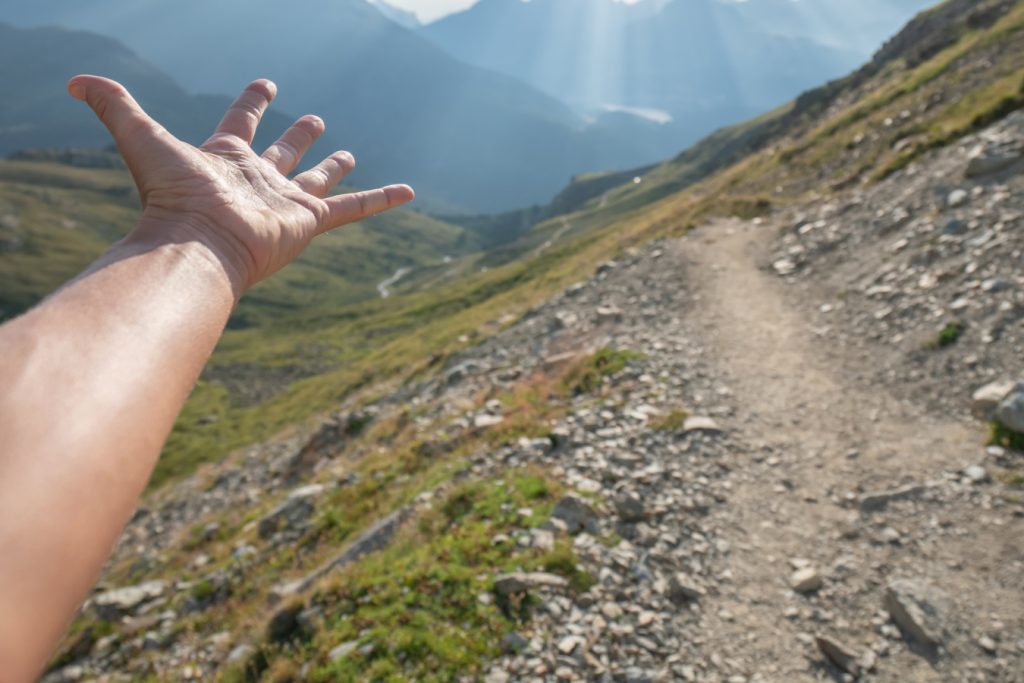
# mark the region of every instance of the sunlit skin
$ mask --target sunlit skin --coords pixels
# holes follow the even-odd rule
[[[113,136],[135,180],[144,208],[137,227],[84,273],[28,313],[0,327],[0,543],[0,683],[30,681],[40,674],[59,638],[100,571],[146,483],[171,426],[223,330],[234,304],[249,287],[291,262],[317,235],[410,201],[414,192],[404,184],[328,198],[328,193],[355,166],[351,154],[338,152],[290,180],[288,176],[314,141],[325,131],[319,117],[303,116],[260,156],[250,146],[261,117],[277,91],[272,82],[253,81],[230,107],[213,136],[198,149],[177,139],[147,115],[120,84],[95,76],[77,76],[68,85],[71,95],[88,103]]]

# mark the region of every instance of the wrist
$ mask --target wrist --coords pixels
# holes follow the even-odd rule
[[[172,254],[181,259],[197,272],[201,277],[210,278],[216,286],[227,286],[234,302],[238,301],[242,294],[251,284],[249,256],[232,246],[231,242],[219,236],[217,230],[206,225],[200,220],[178,215],[164,217],[146,212],[135,228],[112,249],[134,255],[160,250]]]

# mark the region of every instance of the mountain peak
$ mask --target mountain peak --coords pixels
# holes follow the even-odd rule
[[[400,8],[384,0],[367,0],[368,3],[374,7],[384,16],[395,23],[405,28],[413,29],[421,27],[423,24],[414,12]]]

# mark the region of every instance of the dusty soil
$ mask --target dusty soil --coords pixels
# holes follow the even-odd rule
[[[690,315],[698,315],[708,360],[731,390],[736,414],[732,426],[750,449],[751,465],[735,472],[723,535],[732,548],[727,569],[733,589],[722,591],[721,605],[708,624],[705,649],[750,665],[739,668],[758,671],[772,681],[820,680],[825,670],[808,664],[810,633],[825,633],[841,639],[856,653],[874,647],[879,681],[1020,680],[1023,672],[996,674],[998,653],[986,654],[976,641],[985,636],[1012,641],[1020,638],[1024,624],[1024,523],[1018,506],[1004,504],[999,491],[979,491],[961,480],[960,471],[984,459],[984,428],[964,415],[934,414],[890,396],[886,386],[863,386],[858,378],[867,377],[861,355],[848,353],[831,336],[858,332],[836,329],[820,337],[801,313],[801,302],[791,299],[798,291],[765,270],[773,227],[735,221],[700,228],[678,244],[681,284],[695,299]],[[947,652],[931,658],[887,641],[879,632],[886,619],[882,607],[886,581],[896,577],[918,578],[949,598],[941,617],[949,634]],[[918,501],[894,503],[879,513],[859,513],[855,500],[860,493],[931,482],[937,485]],[[797,594],[786,584],[796,559],[806,559],[824,575],[825,588],[808,598]]]

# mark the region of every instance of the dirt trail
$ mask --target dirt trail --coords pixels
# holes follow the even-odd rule
[[[986,561],[965,559],[983,555],[1020,557],[1019,546],[1008,552],[1010,529],[991,531],[968,510],[949,510],[958,523],[970,527],[966,539],[909,545],[841,542],[841,532],[851,524],[871,527],[842,497],[859,486],[867,490],[891,488],[907,482],[924,483],[979,459],[983,435],[977,426],[947,417],[940,421],[888,396],[883,388],[857,386],[838,345],[816,335],[789,298],[785,283],[759,268],[770,240],[769,228],[736,221],[704,227],[680,242],[679,251],[687,291],[693,292],[709,358],[730,390],[738,412],[730,427],[751,447],[751,464],[737,472],[722,532],[731,546],[730,588],[723,587],[716,614],[708,615],[707,650],[746,665],[738,667],[769,681],[823,680],[825,672],[808,668],[808,624],[794,617],[797,610],[825,610],[815,631],[860,634],[848,641],[861,652],[876,637],[869,622],[860,624],[854,614],[871,615],[879,610],[885,578],[874,568],[917,566],[920,574],[953,595],[970,594],[974,606],[994,611],[1020,598],[1013,586],[999,587],[1000,578]],[[903,650],[879,662],[882,681],[946,681],[925,659]],[[806,598],[797,595],[786,585],[795,558],[808,559],[827,579],[821,596]],[[845,606],[829,600],[831,565],[845,553],[854,569],[840,590]],[[925,534],[909,518],[904,533]]]

